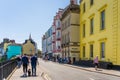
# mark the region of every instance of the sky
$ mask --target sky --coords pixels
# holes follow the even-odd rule
[[[68,0],[0,0],[0,44],[3,40],[3,38],[15,39],[16,43],[24,43],[27,38],[28,40],[30,33],[31,35],[33,40],[37,43],[38,47],[38,49],[42,50],[42,37],[45,32],[51,27],[53,20],[53,18],[56,14],[59,8],[64,8],[68,5],[70,1]]]

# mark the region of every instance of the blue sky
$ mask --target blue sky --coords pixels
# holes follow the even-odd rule
[[[22,43],[26,40],[24,39],[28,39],[30,33],[31,33],[33,40],[37,42],[39,50],[40,48],[41,50],[41,40],[42,36],[49,28],[52,24],[53,20],[53,15],[54,17],[59,8],[64,8],[69,4],[69,0],[0,0],[0,42],[4,41],[3,40],[3,38],[7,38],[16,40],[17,43]]]

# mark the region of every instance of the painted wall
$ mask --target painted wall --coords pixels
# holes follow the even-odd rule
[[[118,46],[117,51],[118,49],[118,54],[117,58],[118,60],[117,61],[119,62],[117,62],[120,66],[120,0],[117,0],[118,2],[117,1],[118,5]]]
[[[23,54],[32,55],[34,55],[36,52],[34,44],[33,45],[29,39],[27,42],[28,43],[23,44]]]
[[[92,59],[97,55],[99,56],[99,60],[102,61],[104,61],[109,62],[109,61],[116,65],[120,65],[120,51],[119,52],[120,46],[120,41],[119,43],[120,39],[119,37],[120,35],[120,28],[118,28],[119,24],[120,16],[118,20],[118,16],[120,14],[120,11],[118,9],[118,4],[120,4],[119,0],[103,0],[105,1],[99,0],[94,0],[94,1],[93,5],[90,5],[90,0],[84,0],[81,2],[80,9],[81,9],[80,16],[80,26],[81,24],[80,31],[81,31],[80,36],[80,42],[81,48],[80,46],[81,53],[80,58],[83,59]],[[105,29],[103,30],[100,29],[100,17],[101,19],[100,15],[103,10],[105,10]],[[105,58],[101,58],[100,56],[101,54],[100,45],[103,41],[105,44]],[[92,35],[90,33],[90,19],[94,18],[92,19],[94,19],[94,31]],[[93,52],[93,58],[90,58],[90,46],[92,43],[94,47]],[[85,23],[85,37],[83,37],[83,26]],[[83,46],[85,46],[85,57],[83,57]],[[83,6],[85,2],[85,12],[83,12]],[[119,13],[118,15],[118,11],[119,11]],[[119,6],[119,8],[120,10],[120,8]],[[118,55],[119,57],[117,57]]]
[[[22,46],[16,45],[8,45],[6,55],[7,53],[7,59],[11,59],[13,57],[17,55],[21,55],[22,53]]]

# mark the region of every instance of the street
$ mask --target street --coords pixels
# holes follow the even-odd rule
[[[51,79],[52,80],[120,80],[120,77],[113,76],[99,73],[92,72],[78,69],[66,66],[65,66],[62,64],[56,63],[49,61],[44,61],[40,59],[39,62],[40,65],[43,69],[44,67],[44,69],[47,73]]]

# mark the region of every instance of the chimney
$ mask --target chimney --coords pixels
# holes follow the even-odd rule
[[[11,43],[15,43],[15,40],[10,40]]]
[[[70,4],[77,4],[77,0],[70,0]]]
[[[8,38],[4,38],[3,41],[4,43],[8,43],[9,41],[9,39]]]

